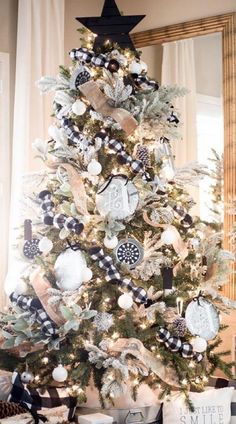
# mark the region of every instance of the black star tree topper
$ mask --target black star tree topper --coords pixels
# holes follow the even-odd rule
[[[135,51],[135,48],[129,35],[129,32],[146,16],[144,15],[122,16],[114,0],[105,0],[103,8],[101,17],[77,17],[76,19],[81,23],[87,28],[97,35],[93,46],[94,50],[102,47],[105,43],[108,40],[118,44],[121,48],[128,48]]]

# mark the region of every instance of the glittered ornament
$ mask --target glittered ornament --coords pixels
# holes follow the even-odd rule
[[[111,218],[118,219],[123,219],[133,214],[138,206],[139,197],[138,192],[135,186],[132,182],[121,176],[112,176],[109,180],[105,181],[105,183],[100,187],[96,196],[96,206],[99,212],[103,216],[109,214]]]
[[[29,371],[28,370],[24,371],[23,373],[21,373],[20,377],[22,382],[25,384],[27,384],[33,382],[34,378],[34,375]]]
[[[77,100],[73,103],[72,108],[73,113],[79,116],[83,115],[86,111],[86,106],[84,102],[80,100]]]
[[[133,299],[131,295],[127,293],[123,293],[118,299],[118,304],[122,309],[126,310],[131,308],[133,304]]]
[[[93,159],[92,159],[90,163],[88,164],[87,169],[88,173],[93,176],[96,176],[100,174],[102,170],[102,166],[101,165],[97,160]]]
[[[205,351],[206,351],[207,347],[207,343],[205,339],[201,337],[197,336],[197,337],[191,340],[191,343],[193,347],[193,350],[197,352],[201,353]]]
[[[53,243],[49,238],[45,237],[43,237],[39,242],[38,246],[41,252],[45,254],[50,252],[51,251],[53,247]]]
[[[185,314],[186,323],[187,327],[191,334],[204,338],[206,340],[210,340],[214,338],[218,333],[220,324],[219,317],[218,313],[214,305],[205,299],[201,295],[199,297],[193,300],[187,307]]]
[[[67,379],[68,375],[68,373],[66,369],[64,368],[62,364],[60,364],[53,370],[52,375],[53,379],[58,382],[63,382]]]
[[[26,258],[31,260],[35,258],[37,256],[41,254],[41,252],[38,245],[40,240],[37,238],[33,238],[32,235],[32,221],[28,219],[24,221],[24,237],[25,241],[23,247],[23,253]]]
[[[173,328],[175,332],[178,337],[183,337],[186,331],[186,323],[185,319],[181,317],[177,317],[173,322]]]
[[[57,285],[63,290],[76,290],[82,285],[84,276],[84,272],[87,268],[86,261],[83,254],[80,250],[74,250],[70,248],[62,252],[57,258],[54,266],[55,276],[57,281]]]
[[[108,331],[109,329],[113,324],[113,315],[105,312],[101,312],[96,315],[93,321],[98,331]]]
[[[70,88],[73,89],[78,89],[80,85],[81,85],[89,81],[91,77],[89,70],[85,67],[83,66],[81,66],[76,69],[75,70],[72,75],[70,81]]]
[[[116,258],[119,263],[125,264],[131,269],[135,268],[142,260],[143,258],[143,248],[141,244],[136,240],[131,238],[127,238],[129,239],[124,239],[120,241],[115,251]]]
[[[118,242],[118,238],[115,236],[111,237],[107,237],[107,235],[104,239],[104,246],[109,249],[113,249],[117,246]]]

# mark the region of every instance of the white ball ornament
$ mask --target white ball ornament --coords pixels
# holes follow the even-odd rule
[[[131,74],[139,74],[137,75],[141,74],[142,70],[142,65],[141,63],[134,60],[130,63],[129,68],[129,70]]]
[[[104,246],[109,249],[113,249],[117,246],[118,242],[118,238],[115,236],[114,236],[110,238],[106,236],[104,239]]]
[[[52,250],[53,246],[53,244],[51,240],[46,237],[43,237],[39,242],[38,246],[41,252],[46,254],[50,252]]]
[[[63,382],[67,379],[68,375],[68,373],[66,369],[64,368],[62,364],[60,364],[53,370],[52,375],[53,379],[58,382]]]
[[[161,237],[161,241],[165,244],[169,245],[174,243],[176,240],[176,234],[174,230],[170,228],[168,228],[162,232]]]
[[[25,384],[27,384],[33,382],[34,378],[34,375],[29,371],[23,371],[25,372],[21,373],[20,377],[22,382]]]
[[[80,100],[77,100],[73,103],[72,108],[73,113],[79,116],[83,115],[84,114],[86,110],[86,106],[85,103]]]
[[[118,304],[122,309],[127,310],[131,308],[133,304],[133,300],[131,295],[127,293],[123,293],[118,299]]]
[[[15,289],[15,293],[18,295],[22,295],[27,293],[28,287],[24,280],[19,280],[16,285]]]
[[[88,164],[87,168],[87,172],[88,171],[90,175],[95,176],[99,175],[101,173],[102,169],[102,167],[100,163],[94,159],[92,159],[92,161]]]
[[[193,350],[199,353],[206,351],[207,347],[207,342],[204,338],[200,337],[197,337],[193,339],[192,338],[191,343],[193,347]]]
[[[86,261],[83,254],[79,249],[75,251],[69,248],[67,249],[58,256],[55,263],[54,268],[57,284],[62,290],[76,290],[82,285],[83,281],[83,277],[84,271],[87,267]]]
[[[93,276],[93,273],[91,269],[89,268],[85,268],[82,274],[83,282],[85,283],[91,280]]]

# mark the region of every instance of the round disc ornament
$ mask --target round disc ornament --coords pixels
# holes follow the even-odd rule
[[[24,237],[25,241],[23,247],[23,253],[26,258],[31,260],[35,258],[36,256],[41,254],[41,252],[39,248],[39,244],[40,240],[37,238],[33,238],[32,235],[32,223],[30,219],[28,219],[24,221]]]
[[[189,304],[186,310],[185,315],[186,325],[189,331],[194,335],[201,337],[206,340],[210,340],[214,338],[218,333],[220,324],[218,312],[212,303],[202,297],[198,297]]]
[[[124,239],[119,242],[117,247],[115,251],[116,258],[118,262],[126,264],[130,269],[132,269],[136,266],[142,261],[143,257],[143,248],[141,244],[137,241],[135,239],[129,238],[128,239]]]
[[[75,90],[78,89],[79,86],[89,81],[91,76],[90,73],[86,67],[82,66],[81,66],[76,69],[75,70],[72,75],[70,81],[70,88]]]
[[[133,183],[126,178],[122,176],[113,176],[101,186],[96,196],[96,206],[99,212],[102,216],[106,216],[108,214],[115,219],[124,219],[134,213],[138,205],[139,198],[138,191]]]

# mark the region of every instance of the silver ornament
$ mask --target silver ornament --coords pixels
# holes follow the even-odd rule
[[[23,371],[25,372],[21,373],[20,377],[22,382],[25,384],[27,384],[33,382],[34,378],[34,375],[29,371]]]
[[[83,282],[84,278],[84,273],[87,267],[86,261],[83,254],[79,249],[75,251],[70,248],[62,252],[57,258],[54,267],[55,274],[58,286],[63,290],[76,290],[80,287]]]
[[[100,188],[96,196],[96,206],[99,212],[102,216],[106,216],[108,214],[115,219],[123,219],[133,214],[137,208],[139,199],[138,191],[133,183],[125,178],[121,176],[114,176],[104,183]]]
[[[124,239],[119,242],[115,250],[115,253],[117,261],[121,263],[125,264],[131,269],[135,268],[138,264],[142,261],[144,252],[142,245],[136,240],[131,238],[127,238],[129,239]]]
[[[186,325],[191,334],[199,336],[206,340],[210,340],[214,338],[218,333],[220,324],[219,317],[218,313],[214,305],[207,300],[202,297],[198,297],[198,298],[192,301],[188,306],[186,310],[185,315]]]

